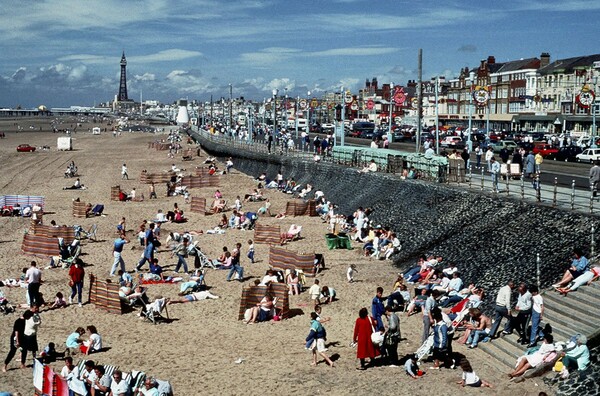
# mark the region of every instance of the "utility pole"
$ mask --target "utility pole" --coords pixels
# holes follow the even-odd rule
[[[416,152],[420,151],[421,140],[422,128],[422,89],[423,91],[422,84],[422,49],[419,49],[418,54],[418,71],[417,94],[417,98],[418,102],[417,109],[418,114],[417,118],[418,122],[417,129]]]

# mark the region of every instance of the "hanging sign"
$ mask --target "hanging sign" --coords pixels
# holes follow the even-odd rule
[[[586,109],[593,105],[593,104],[595,100],[595,95],[594,91],[590,88],[588,84],[585,84],[582,88],[578,95],[576,97],[576,102],[581,108],[585,108]]]
[[[403,87],[396,87],[395,90],[394,97],[394,101],[397,106],[399,106],[403,105],[406,100],[406,95],[403,89]]]
[[[352,103],[353,99],[352,95],[350,91],[346,91],[344,95],[344,101],[347,105],[348,104]]]
[[[372,99],[368,99],[366,103],[366,106],[368,110],[372,110],[375,106],[375,104],[373,100]]]
[[[299,108],[302,110],[306,110],[306,109],[308,106],[308,104],[306,100],[305,99],[301,99],[299,102]]]
[[[359,107],[357,102],[355,99],[351,104],[350,108],[352,109],[350,110],[357,111]]]
[[[490,98],[490,95],[487,87],[483,86],[476,86],[474,91],[473,94],[473,98],[476,103],[477,106],[486,106]]]

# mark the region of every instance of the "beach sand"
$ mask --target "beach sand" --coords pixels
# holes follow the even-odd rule
[[[38,338],[40,349],[52,341],[62,350],[67,336],[79,326],[95,325],[109,350],[90,357],[98,363],[118,365],[123,371],[138,370],[171,382],[177,395],[218,394],[331,394],[335,395],[398,394],[449,394],[454,393],[536,395],[542,390],[551,393],[539,378],[517,384],[508,382],[505,369],[480,351],[469,350],[455,343],[455,351],[466,354],[478,375],[495,386],[495,390],[459,389],[460,369],[429,371],[430,362],[422,365],[427,374],[416,381],[407,377],[402,367],[376,367],[357,372],[356,351],[351,346],[354,322],[361,307],[369,307],[377,286],[389,292],[398,271],[389,261],[377,261],[360,256],[361,249],[328,251],[323,237],[327,227],[317,218],[303,217],[277,219],[261,217],[259,221],[266,224],[280,224],[283,231],[293,223],[303,226],[302,239],[288,244],[287,248],[297,252],[324,253],[327,269],[318,276],[322,284],[336,288],[339,300],[323,307],[323,315],[332,318],[326,325],[330,355],[338,367],[330,368],[323,361],[311,368],[311,354],[304,349],[304,340],[308,332],[312,307],[307,293],[290,297],[290,307],[297,313],[288,320],[247,325],[237,320],[242,287],[239,282],[225,282],[226,271],[209,270],[206,277],[211,293],[219,295],[221,299],[168,306],[173,323],[153,325],[133,313],[118,315],[107,313],[89,304],[44,312]],[[0,176],[0,194],[43,195],[46,200],[45,224],[54,219],[58,224],[78,224],[87,229],[93,224],[98,224],[99,242],[82,242],[86,273],[106,277],[112,264],[112,243],[116,236],[116,226],[122,216],[127,218],[128,237],[132,240],[123,253],[127,269],[132,271],[140,256],[134,233],[143,219],[152,219],[159,208],[166,212],[177,202],[190,220],[185,224],[164,224],[161,233],[163,242],[170,231],[206,230],[217,225],[218,216],[205,216],[190,212],[182,197],[166,197],[165,185],[157,185],[158,200],[148,200],[148,186],[138,182],[142,169],[152,172],[168,170],[173,163],[188,171],[202,164],[205,157],[196,157],[192,162],[183,162],[180,155],[170,160],[165,152],[147,148],[148,143],[165,135],[127,134],[115,138],[108,132],[95,137],[86,129],[95,125],[84,125],[73,135],[75,151],[61,152],[56,150],[57,133],[38,132],[40,124],[47,132],[49,120],[23,120],[16,121],[26,129],[16,135],[15,120],[0,120],[0,129],[8,136],[0,142],[2,169]],[[18,278],[32,258],[21,253],[22,233],[29,227],[30,219],[0,217],[0,279]],[[213,259],[225,245],[232,249],[237,241],[242,244],[242,260],[247,284],[263,276],[268,267],[268,245],[256,245],[256,263],[251,265],[246,257],[248,239],[254,239],[254,232],[229,230],[223,235],[202,235],[197,238],[203,251]],[[13,360],[8,373],[0,373],[0,390],[29,394],[33,392],[31,369],[18,369],[18,362]],[[256,186],[252,178],[235,170],[222,178],[220,189],[230,204]],[[422,330],[421,315],[401,316],[402,340],[399,347],[399,356],[415,352]],[[41,290],[50,303],[58,291],[69,294],[67,271],[62,269],[43,270],[44,283]],[[105,217],[81,219],[72,217],[73,198],[105,205]],[[133,188],[147,197],[143,202],[110,202],[110,187],[115,185],[129,192]],[[5,357],[12,325],[18,315],[0,316],[0,356]],[[63,191],[75,181],[62,176],[70,160],[76,161],[85,191]],[[179,285],[150,285],[148,295],[176,298]],[[274,191],[267,191],[274,213],[283,211],[290,196]],[[4,287],[3,291],[12,303],[24,303],[25,289]],[[51,150],[17,154],[15,147],[23,143],[39,146],[50,145]],[[166,270],[173,270],[176,262],[167,251],[157,255]],[[344,274],[349,264],[357,264],[357,282],[348,284]],[[209,206],[215,188],[192,189],[192,196],[206,197]],[[120,180],[122,163],[127,163],[131,180]],[[256,210],[261,203],[245,203],[244,210]],[[59,360],[51,365],[58,373],[63,365]],[[49,260],[38,258],[39,267],[45,267]],[[87,302],[88,283],[86,278],[84,293]]]

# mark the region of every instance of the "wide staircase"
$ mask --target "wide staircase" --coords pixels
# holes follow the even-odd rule
[[[566,341],[572,336],[578,333],[585,335],[589,340],[600,335],[600,282],[595,282],[588,286],[582,286],[577,291],[569,293],[567,298],[554,290],[547,290],[542,293],[544,300],[545,309],[541,325],[542,327],[549,323],[552,328],[552,332],[555,341]],[[512,335],[501,335],[506,318],[498,330],[500,337],[487,343],[479,343],[478,348],[490,355],[508,369],[513,369],[517,358],[523,355],[527,347],[517,343],[518,335],[515,331]]]

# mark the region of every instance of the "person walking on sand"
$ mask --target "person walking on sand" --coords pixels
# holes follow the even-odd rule
[[[71,294],[69,297],[69,304],[72,304],[73,299],[77,293],[78,299],[78,304],[80,308],[82,305],[82,294],[83,284],[85,276],[85,271],[81,264],[77,261],[75,261],[69,270],[69,276],[70,280],[69,283],[71,287]]]
[[[129,180],[128,175],[128,170],[126,165],[125,162],[122,166],[122,170],[121,172],[123,181],[124,180]]]
[[[311,365],[316,367],[317,363],[317,352],[323,357],[327,364],[333,368],[335,365],[331,359],[326,355],[327,349],[325,346],[325,330],[320,320],[319,319],[319,315],[315,312],[311,312],[311,324],[309,334],[306,339],[307,345],[310,341],[310,345],[306,348],[311,349],[313,358]]]
[[[115,276],[115,271],[116,273],[118,266],[125,272],[125,265],[124,261],[122,257],[122,253],[124,245],[130,241],[123,235],[119,235],[119,237],[115,239],[113,246],[113,251],[114,261],[110,271],[110,275],[111,277]]]
[[[8,354],[4,362],[4,365],[2,371],[6,372],[8,368],[8,365],[15,355],[20,348],[21,356],[21,368],[25,368],[26,357],[27,351],[25,348],[24,339],[24,333],[26,320],[28,320],[34,315],[29,309],[22,314],[23,315],[14,321],[13,330],[10,336],[10,349]]]
[[[360,366],[357,370],[365,370],[367,367],[366,362],[366,358],[369,358],[371,364],[375,357],[380,355],[379,348],[376,348],[371,339],[371,334],[375,331],[374,328],[377,324],[375,320],[369,317],[367,308],[361,308],[359,312],[359,316],[356,320],[354,329],[353,342],[357,347],[357,357],[360,361]]]

